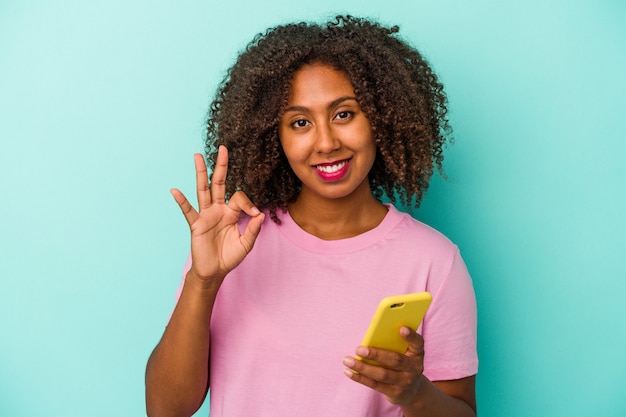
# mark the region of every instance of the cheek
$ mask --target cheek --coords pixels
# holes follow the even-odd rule
[[[369,142],[367,146],[365,148],[364,153],[367,155],[366,160],[367,158],[368,172],[370,171],[373,166],[376,158],[377,150],[376,145],[373,139],[373,137]]]
[[[293,141],[287,132],[283,128],[279,128],[279,141],[285,155],[289,158],[289,156],[291,152]]]
[[[288,160],[291,161],[297,154],[296,145],[295,147],[295,142],[291,140],[288,138],[284,139],[281,139],[281,145],[284,153]]]
[[[368,147],[375,147],[375,144],[373,134],[373,130],[368,120],[363,118],[358,125],[355,132],[355,137],[360,138],[361,144],[362,149],[368,149]]]
[[[298,164],[303,158],[304,153],[301,149],[301,145],[295,140],[291,137],[287,136],[280,136],[280,143],[284,154],[289,164],[294,170],[297,168]]]
[[[279,134],[279,137],[282,148],[288,160],[298,160],[306,158],[310,153],[312,144],[309,135],[303,134],[295,134],[287,132],[283,134]]]
[[[361,148],[362,151],[368,154],[371,154],[371,157],[374,158],[376,153],[376,144],[374,140],[372,131],[369,127],[363,128],[359,135],[362,139]]]

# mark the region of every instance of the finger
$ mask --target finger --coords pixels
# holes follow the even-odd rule
[[[220,146],[218,150],[218,154],[211,180],[211,194],[213,203],[223,204],[225,201],[225,183],[227,174],[228,160],[228,152],[226,147]]]
[[[249,222],[243,234],[241,235],[240,240],[242,244],[248,253],[252,250],[257,237],[261,229],[262,224],[264,220],[265,216],[262,212],[257,216],[252,218]]]
[[[232,210],[238,212],[242,211],[251,217],[251,218],[244,232],[239,239],[248,253],[252,248],[260,230],[265,217],[246,195],[245,193],[238,191],[229,199],[228,207]]]
[[[424,341],[421,335],[414,331],[406,327],[402,327],[400,330],[400,334],[403,339],[407,341],[408,345],[406,353],[407,356],[424,356]]]
[[[204,158],[201,154],[194,154],[194,161],[196,173],[196,177],[197,197],[199,209],[201,211],[207,208],[211,205],[211,195],[208,182],[208,178],[206,164]]]
[[[348,368],[343,371],[347,377],[354,381],[370,388],[384,395],[391,403],[399,405],[413,403],[416,393],[416,383],[422,378],[421,374],[416,377],[409,374],[410,373],[386,370],[388,377],[382,379],[377,376],[373,377],[365,372],[360,373]],[[343,363],[346,364],[346,358]]]
[[[350,357],[345,357],[343,363],[347,368],[344,370],[344,374],[353,381],[366,386],[381,393],[381,394],[388,395],[392,394],[393,386],[392,379],[390,374],[376,375],[372,375],[372,370],[377,367],[369,365]],[[360,368],[359,372],[354,368]],[[388,370],[382,370],[386,372],[391,372]]]
[[[366,386],[383,393],[387,390],[387,385],[375,379],[370,378],[364,374],[358,372],[354,372],[351,368],[345,368],[344,373],[347,377],[356,382]]]
[[[191,226],[192,223],[194,223],[198,216],[197,212],[189,202],[182,192],[177,189],[171,189],[170,192],[179,206],[188,224]]]
[[[361,358],[371,362],[373,360],[376,366],[390,369],[403,371],[411,368],[410,358],[403,354],[386,350],[363,346],[359,346],[356,350],[356,355]]]
[[[252,217],[256,216],[261,213],[258,208],[254,204],[245,193],[241,191],[236,191],[229,200],[228,207],[237,212],[242,211]]]
[[[351,357],[345,357],[343,363],[355,375],[345,374],[349,376],[354,376],[354,379],[360,382],[368,380],[374,381],[378,383],[391,384],[397,382],[399,376],[399,371],[381,366],[370,364]]]

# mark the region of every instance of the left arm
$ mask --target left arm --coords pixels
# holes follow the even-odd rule
[[[430,382],[423,374],[424,348],[423,337],[404,326],[400,331],[401,336],[408,342],[409,346],[405,355],[380,349],[360,346],[355,353],[363,358],[374,360],[385,366],[371,365],[351,357],[344,358],[344,364],[347,368],[346,375],[353,380],[371,388],[385,395],[388,401],[401,407],[405,417],[421,416],[470,417],[476,417],[475,382],[475,376],[455,380]]]

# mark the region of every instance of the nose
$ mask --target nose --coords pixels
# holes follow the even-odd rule
[[[329,153],[335,151],[341,147],[341,142],[331,127],[327,124],[322,124],[317,126],[316,133],[315,150],[320,153]]]

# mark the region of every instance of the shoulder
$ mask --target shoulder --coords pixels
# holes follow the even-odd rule
[[[389,211],[388,215],[395,219],[396,225],[389,234],[388,238],[402,240],[408,245],[428,252],[449,254],[458,251],[457,247],[449,238],[439,231],[415,218],[408,213],[401,211],[394,206],[388,205]]]

